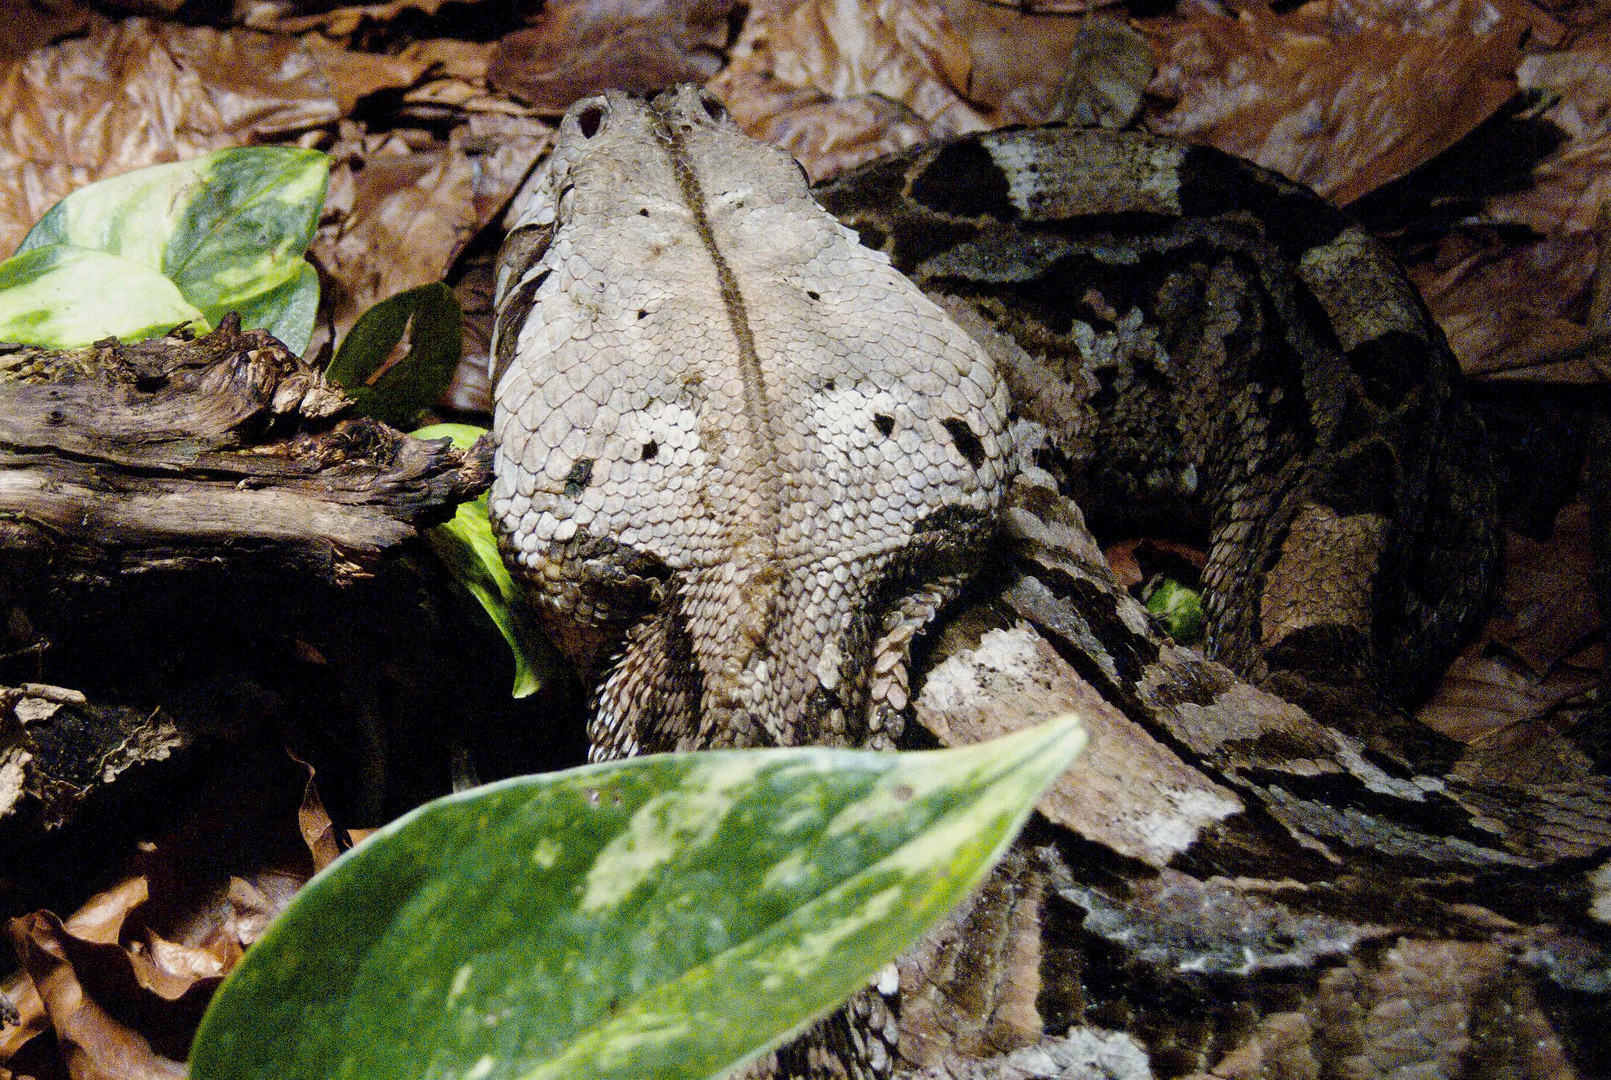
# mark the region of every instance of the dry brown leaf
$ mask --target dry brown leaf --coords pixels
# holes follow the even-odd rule
[[[1470,0],[1450,0],[1404,9],[1356,5],[1345,10],[1334,0],[1325,0],[1282,15],[1261,6],[1248,6],[1232,17],[1197,8],[1183,19],[1151,20],[1143,25],[1158,45],[1160,70],[1149,91],[1173,103],[1148,119],[1153,130],[1213,145],[1270,167],[1346,205],[1449,148],[1514,95],[1517,44],[1526,26],[1517,18],[1473,16]],[[1402,11],[1416,18],[1381,18]],[[1439,26],[1437,34],[1419,27]]]
[[[192,788],[189,812],[172,832],[138,845],[129,876],[91,899],[65,921],[44,910],[12,921],[8,931],[39,1002],[36,1007],[8,984],[8,995],[24,1009],[30,1038],[42,1029],[39,1013],[46,1016],[73,1076],[129,1080],[183,1075],[180,1061],[213,989],[315,870],[299,827],[297,804],[307,798],[310,771],[263,748],[243,748],[240,759],[221,764]],[[0,1041],[0,1065],[11,1061],[26,1047],[22,1035]]]
[[[399,53],[403,58],[427,64],[434,75],[470,82],[485,88],[487,70],[495,48],[494,44],[446,38],[439,38],[412,42]]]
[[[332,150],[331,192],[325,208],[331,219],[320,230],[309,252],[324,272],[327,285],[324,302],[338,339],[372,304],[406,289],[440,280],[469,241],[501,211],[548,144],[550,128],[533,118],[475,113],[443,143],[417,132],[411,139],[365,135],[351,124]]]
[[[1593,566],[1588,507],[1580,501],[1561,509],[1549,540],[1541,543],[1514,533],[1507,537],[1504,562],[1504,583],[1499,610],[1484,630],[1484,639],[1501,644],[1541,678],[1582,649],[1603,624],[1591,583]]]
[[[1495,34],[1517,36],[1524,32],[1534,44],[1552,45],[1560,41],[1565,31],[1555,19],[1527,0],[1324,0],[1299,7],[1298,11],[1326,20],[1341,31],[1383,29],[1433,36],[1456,37]]]
[[[1518,663],[1503,656],[1463,656],[1456,659],[1442,678],[1432,700],[1417,713],[1419,721],[1459,743],[1473,744],[1492,739],[1512,728],[1540,719],[1563,702],[1586,692],[1597,684],[1597,674],[1566,667],[1541,682]]]
[[[1152,575],[1160,573],[1183,577],[1194,581],[1206,565],[1206,551],[1176,541],[1142,538],[1121,540],[1105,547],[1103,553],[1116,579],[1126,588],[1139,584]]]
[[[90,12],[74,0],[0,0],[0,26],[6,27],[8,32],[0,40],[0,63],[10,62],[63,37],[83,31],[90,23]]]
[[[1523,378],[1534,382],[1593,383],[1605,380],[1611,373],[1599,369],[1594,355],[1579,352],[1588,341],[1589,333],[1575,315],[1589,282],[1597,254],[1596,241],[1588,234],[1556,237],[1525,244],[1506,243],[1490,232],[1463,232],[1452,235],[1440,246],[1436,259],[1411,266],[1409,272],[1445,333],[1467,376],[1486,378]]]
[[[266,31],[297,34],[318,30],[328,38],[347,39],[366,25],[387,23],[405,12],[414,11],[433,15],[449,0],[389,0],[381,3],[342,7],[326,10],[329,6],[325,0],[236,0],[235,17],[245,26]],[[454,0],[463,3],[475,0]]]
[[[752,5],[729,64],[710,84],[748,134],[787,148],[816,181],[875,157],[928,139],[990,128],[983,112],[962,98],[972,68],[969,44],[950,23],[937,0],[885,0],[881,3],[840,4],[830,0],[770,0]]]
[[[0,251],[11,251],[42,214],[73,189],[95,180],[152,164],[184,159],[226,146],[284,138],[337,119],[340,108],[314,57],[296,40],[240,31],[227,32],[133,19],[114,24],[98,17],[92,33],[37,50],[22,60],[0,63],[0,112],[8,121],[0,135]]]
[[[1013,7],[968,0],[936,0],[957,33],[967,43],[972,63],[963,89],[968,100],[993,111],[992,124],[1036,124],[1054,120],[1118,127],[1132,120],[1153,70],[1151,42],[1118,19],[1057,16],[1037,4],[1033,14]]]
[[[181,1062],[154,1052],[151,1042],[114,1018],[98,1001],[81,980],[75,961],[82,964],[97,952],[118,951],[116,945],[73,947],[73,937],[52,914],[42,912],[12,920],[8,929],[23,966],[40,994],[73,1080],[183,1080],[186,1074]]]
[[[1492,220],[1524,223],[1545,236],[1591,232],[1601,208],[1611,203],[1611,28],[1602,28],[1576,41],[1568,50],[1527,57],[1518,70],[1518,81],[1523,88],[1545,90],[1561,96],[1559,102],[1543,114],[1569,136],[1569,140],[1535,168],[1532,185],[1527,190],[1493,199],[1487,209]]]
[[[321,871],[341,855],[341,847],[336,828],[324,806],[316,785],[312,766],[298,760],[307,769],[307,778],[302,801],[298,811],[298,824],[301,835],[312,857],[314,870]],[[244,899],[248,894],[242,893]]]
[[[730,0],[562,0],[546,5],[530,28],[505,36],[495,49],[487,74],[491,86],[555,114],[580,97],[614,87],[643,94],[679,82],[705,82],[721,68],[720,50],[726,45]]]
[[[0,1062],[10,1062],[24,1045],[47,1029],[49,1025],[42,1000],[25,972],[17,971],[0,981],[0,994],[5,998],[0,1003],[1,1008],[8,1001],[14,1012],[0,1022]]]
[[[813,181],[822,180],[874,158],[924,142],[934,136],[933,127],[898,104],[875,94],[837,100],[815,89],[787,89],[763,71],[745,71],[732,64],[710,86],[723,99],[737,124],[753,137],[784,148],[797,159]]]
[[[361,98],[385,89],[399,89],[414,85],[432,66],[427,59],[355,51],[343,48],[318,34],[308,34],[301,39],[303,46],[317,61],[321,72],[337,99],[341,116],[350,115]]]

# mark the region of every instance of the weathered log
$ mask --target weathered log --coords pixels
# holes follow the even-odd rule
[[[112,340],[67,352],[0,344],[0,661],[6,662],[0,690],[0,833],[12,847],[40,843],[102,793],[136,776],[165,775],[201,737],[238,734],[245,715],[282,725],[274,711],[309,678],[282,659],[310,641],[350,641],[353,631],[334,623],[363,618],[385,602],[351,589],[396,565],[423,528],[444,520],[489,482],[488,455],[412,438],[370,419],[350,417],[351,402],[265,331],[242,331],[233,316],[212,334],[127,344]]]
[[[236,572],[283,570],[340,583],[369,575],[382,555],[484,488],[489,478],[487,456],[410,438],[372,420],[342,418],[350,404],[316,372],[263,331],[242,331],[232,318],[200,340],[172,337],[132,345],[111,341],[65,352],[0,345],[0,547],[8,560],[59,581],[99,581],[153,571],[224,567]]]

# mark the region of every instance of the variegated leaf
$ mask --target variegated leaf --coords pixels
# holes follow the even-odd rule
[[[1085,739],[1076,721],[1066,718],[994,742],[948,751],[906,754],[810,749],[663,755],[505,782],[430,804],[388,827],[310,883],[220,989],[201,1025],[191,1056],[192,1080],[503,1080],[507,1078],[703,1078],[716,1076],[766,1050],[852,993],[972,889],[1010,842],[1040,791],[1066,767]]]
[[[0,264],[0,340],[62,348],[88,344],[110,336],[136,340],[160,335],[185,322],[200,333],[211,328],[203,314],[185,300],[175,285],[160,273],[130,259],[65,244],[36,248]]]
[[[266,327],[295,351],[305,348],[311,334],[318,295],[317,274],[303,257],[318,222],[328,177],[328,157],[316,151],[285,147],[252,147],[221,150],[195,159],[138,170],[92,184],[69,194],[40,220],[18,249],[18,257],[47,248],[88,250],[134,262],[167,280],[172,290],[155,289],[151,275],[134,275],[119,293],[126,307],[132,307],[149,285],[152,315],[139,324],[160,326],[174,290],[212,326],[230,311],[240,311],[245,328]],[[66,308],[55,321],[63,334],[92,317],[76,310],[96,308],[103,299],[88,288],[60,297]],[[55,348],[88,344],[94,338],[46,337],[36,333],[18,339]]]

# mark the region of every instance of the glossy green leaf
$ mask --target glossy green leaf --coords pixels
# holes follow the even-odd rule
[[[266,328],[295,350],[305,348],[312,331],[318,295],[317,274],[303,256],[317,226],[328,178],[328,158],[316,151],[285,147],[224,149],[195,159],[138,170],[92,184],[71,193],[48,212],[25,238],[15,259],[48,249],[95,252],[137,264],[147,271],[120,292],[126,316],[121,322],[161,328],[175,292],[210,325],[216,325],[228,311],[240,311],[244,328]],[[63,291],[54,323],[64,335],[81,323],[93,322],[104,298],[90,288]],[[95,340],[65,336],[33,343],[71,348]],[[132,316],[134,301],[149,291],[154,306],[148,316]],[[147,288],[151,273],[165,278],[172,288],[163,294]]]
[[[264,328],[299,356],[306,350],[314,329],[320,297],[320,285],[317,271],[305,259],[295,268],[295,272],[279,286],[242,301],[235,309],[239,312],[244,328]]]
[[[86,345],[110,336],[134,340],[158,336],[186,322],[199,333],[211,329],[202,313],[187,302],[168,278],[132,260],[69,245],[54,245],[35,249],[0,263],[0,340],[56,348]]]
[[[453,291],[443,283],[433,283],[400,293],[372,306],[349,331],[326,371],[327,377],[349,391],[359,412],[400,428],[411,426],[421,411],[435,403],[449,385],[462,351],[462,313]],[[411,340],[408,354],[381,371],[406,332]]]
[[[441,1080],[707,1078],[755,1056],[846,998],[974,888],[1020,827],[1038,793],[1062,771],[1085,740],[1076,721],[1064,718],[995,742],[940,752],[899,754],[811,749],[661,755],[508,781],[437,801],[388,826],[313,880],[252,950],[215,996],[192,1047],[191,1080]]]
[[[477,600],[508,644],[516,664],[512,696],[523,699],[536,691],[542,685],[542,674],[554,666],[543,645],[545,638],[530,616],[501,557],[489,518],[486,494],[458,506],[454,519],[427,532],[427,540],[457,581]],[[465,450],[486,434],[486,429],[469,425],[441,424],[420,429],[412,433],[418,439],[451,438],[456,446]]]

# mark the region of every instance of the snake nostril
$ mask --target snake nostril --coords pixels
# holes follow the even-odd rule
[[[576,121],[581,134],[586,138],[591,139],[597,134],[603,124],[605,110],[602,105],[594,104],[582,109],[577,115]]]

